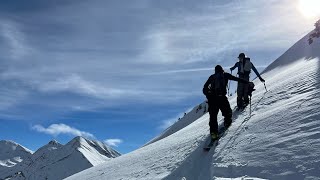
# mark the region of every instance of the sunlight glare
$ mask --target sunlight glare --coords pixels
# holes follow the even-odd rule
[[[299,9],[304,16],[310,18],[311,18],[315,17],[320,16],[320,0],[299,0]]]

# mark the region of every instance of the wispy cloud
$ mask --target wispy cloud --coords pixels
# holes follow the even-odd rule
[[[128,95],[130,93],[123,90],[114,88],[105,88],[104,86],[98,85],[93,82],[85,80],[81,77],[79,75],[73,74],[71,75],[63,78],[63,77],[56,80],[47,82],[43,82],[40,84],[38,84],[39,90],[43,92],[67,92],[83,94],[90,96],[95,97],[106,99],[116,98],[117,97],[122,96],[126,94]]]
[[[109,115],[109,109],[125,109],[134,117],[138,113],[130,107],[138,106],[145,110],[158,106],[165,107],[157,113],[168,113],[165,105],[169,104],[176,107],[182,104],[198,102],[203,96],[201,92],[203,84],[210,74],[214,72],[214,65],[219,64],[229,71],[226,67],[234,65],[240,52],[244,52],[250,56],[256,66],[268,64],[279,56],[305,33],[313,28],[313,20],[307,20],[302,17],[291,0],[270,0],[266,1],[248,0],[213,1],[175,0],[166,1],[150,0],[141,0],[130,3],[115,0],[107,1],[96,0],[86,1],[55,1],[43,3],[38,0],[30,0],[25,3],[18,3],[14,1],[0,1],[0,84],[0,116],[6,118],[32,119],[35,123],[42,119],[58,119],[65,116],[81,117],[85,111],[102,111]],[[47,127],[36,125],[33,129],[43,133],[54,135],[65,134],[93,136],[91,133],[80,131],[86,125],[81,121],[79,129],[58,124]],[[171,115],[160,125],[163,130],[184,115],[180,114],[175,117]],[[101,133],[105,132],[102,126],[94,130]],[[109,118],[104,123],[111,125]],[[39,109],[38,113],[33,113],[33,109]],[[153,111],[145,111],[149,116]]]
[[[26,56],[28,54],[32,54],[33,49],[27,43],[25,39],[25,35],[19,30],[18,25],[18,24],[8,20],[3,20],[3,18],[0,22],[1,22],[0,29],[0,34],[6,41],[6,46],[9,51],[7,52],[11,53],[9,55],[12,59],[19,60],[23,60],[22,58]]]
[[[119,139],[108,139],[104,140],[104,143],[110,146],[117,147],[119,146],[119,144],[123,143],[123,140]]]
[[[168,74],[185,73],[195,72],[206,71],[214,71],[214,67],[210,67],[212,68],[202,68],[186,69],[175,70],[165,71],[150,73],[145,74],[147,75],[163,75]],[[256,66],[254,67],[262,69],[267,67],[267,65],[258,65],[260,66]],[[227,72],[231,66],[227,67],[223,67],[223,69]]]
[[[201,89],[209,74],[214,71],[214,66],[218,63],[224,67],[233,65],[239,52],[243,51],[252,57],[256,66],[268,64],[299,38],[300,35],[309,29],[308,23],[299,16],[299,12],[295,13],[293,3],[289,0],[277,1],[273,0],[267,1],[246,0],[240,1],[219,1],[205,0],[200,3],[190,0],[181,1],[177,0],[167,1],[145,0],[134,3],[124,3],[120,1],[102,1],[98,0],[75,2],[40,3],[34,0],[26,4],[8,3],[0,3],[1,14],[0,25],[0,62],[0,79],[1,85],[11,81],[15,86],[0,86],[0,107],[11,108],[6,113],[10,112],[30,120],[31,113],[30,109],[42,109],[42,114],[49,114],[55,117],[75,111],[84,111],[135,104],[143,106],[184,103],[192,98],[202,97]],[[165,120],[163,127],[167,127],[180,117]],[[50,119],[40,117],[40,111],[38,119]],[[17,95],[12,94],[19,89]],[[312,21],[309,28],[313,28]],[[43,130],[47,128],[37,128]]]
[[[72,135],[77,136],[81,136],[93,139],[95,139],[94,135],[88,132],[82,131],[77,129],[73,127],[71,127],[65,124],[53,124],[46,128],[41,125],[35,125],[31,128],[34,130],[38,132],[39,132],[55,136],[57,136],[61,134]]]
[[[168,74],[183,73],[195,72],[202,71],[211,71],[214,69],[212,68],[197,68],[193,69],[187,69],[175,70],[167,71],[157,72],[145,74],[148,75],[157,75]]]

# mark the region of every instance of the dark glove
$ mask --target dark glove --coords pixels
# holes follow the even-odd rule
[[[259,77],[259,78],[261,82],[265,82],[265,80],[261,77]]]

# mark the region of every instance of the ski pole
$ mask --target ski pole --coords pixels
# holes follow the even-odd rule
[[[249,99],[250,107],[250,113],[249,113],[251,117],[251,96],[252,98],[251,94]]]
[[[229,79],[228,90],[228,96],[230,96],[230,93],[229,93],[231,81]],[[231,76],[232,74],[232,69],[231,71]]]
[[[264,81],[264,85],[266,92],[268,92],[267,89],[265,82]]]

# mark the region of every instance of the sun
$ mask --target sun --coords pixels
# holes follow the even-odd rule
[[[298,7],[301,13],[308,18],[312,18],[320,16],[320,0],[299,0],[299,7]]]

